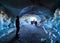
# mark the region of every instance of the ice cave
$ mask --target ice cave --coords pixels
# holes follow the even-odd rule
[[[50,1],[45,0],[47,1],[41,0],[34,0],[26,1],[28,0],[22,1],[22,4],[21,1],[17,0],[18,1],[8,1],[10,0],[6,1],[2,0],[0,2],[0,43],[60,43],[60,7],[58,6],[60,6],[59,2],[60,2],[59,0],[56,0],[56,3],[54,0],[49,2]]]

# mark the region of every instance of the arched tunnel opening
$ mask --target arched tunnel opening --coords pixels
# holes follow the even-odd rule
[[[35,1],[37,0],[33,1],[34,3],[31,4],[33,5],[27,5],[21,8],[16,8],[11,6],[10,7],[8,3],[8,5],[3,3],[0,4],[2,4],[2,8],[0,5],[1,9],[0,7],[0,43],[60,43],[60,8],[58,8],[55,10],[54,11],[56,12],[51,11],[52,9],[47,8],[50,6],[46,5],[45,7],[45,4],[43,8],[43,6],[36,5],[38,4],[43,5],[41,2],[36,4],[36,2]]]

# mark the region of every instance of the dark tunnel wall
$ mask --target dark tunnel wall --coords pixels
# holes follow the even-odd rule
[[[30,5],[32,3],[28,0],[0,0],[2,2],[12,6],[16,8],[21,8],[23,6]]]
[[[16,8],[21,8],[19,7],[24,6],[32,4],[37,4],[38,5],[47,7],[51,9],[55,9],[54,8],[59,6],[60,2],[60,0],[0,0],[1,1],[4,3],[4,2],[7,3],[12,6]]]
[[[2,4],[6,11],[7,11],[12,14],[9,14],[15,16],[20,15],[20,11],[25,7],[31,5],[36,5],[41,6],[47,8],[47,9],[53,11],[51,12],[55,11],[55,9],[59,7],[60,4],[59,3],[60,1],[58,0],[0,0],[1,5]]]

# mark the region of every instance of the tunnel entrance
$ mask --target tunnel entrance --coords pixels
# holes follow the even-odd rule
[[[20,25],[26,25],[30,24],[31,25],[32,23],[34,26],[36,21],[38,26],[39,24],[42,19],[46,19],[43,15],[39,15],[31,14],[27,14],[23,16],[20,18]]]

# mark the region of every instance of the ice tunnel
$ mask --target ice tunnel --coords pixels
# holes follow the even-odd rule
[[[18,43],[22,42],[20,43],[44,43],[42,42],[49,43],[55,43],[56,41],[60,42],[60,27],[59,29],[60,23],[59,25],[60,21],[60,16],[59,18],[60,14],[60,13],[58,13],[60,10],[56,10],[56,11],[53,16],[55,17],[52,17],[52,14],[50,10],[46,8],[42,7],[34,6],[28,6],[26,7],[25,7],[21,9],[17,10],[19,11],[19,14],[17,14],[19,17],[19,25],[20,29],[18,35],[19,33],[19,39],[18,40],[14,40],[13,43],[17,42],[15,43],[19,42]],[[14,16],[10,15],[8,15],[2,8],[0,11],[0,42],[2,43],[7,42],[5,43],[9,43],[10,39],[11,41],[12,39],[16,34],[16,19],[17,19],[15,15]],[[13,13],[15,14],[14,10]],[[17,11],[16,10],[16,12],[17,12]]]

